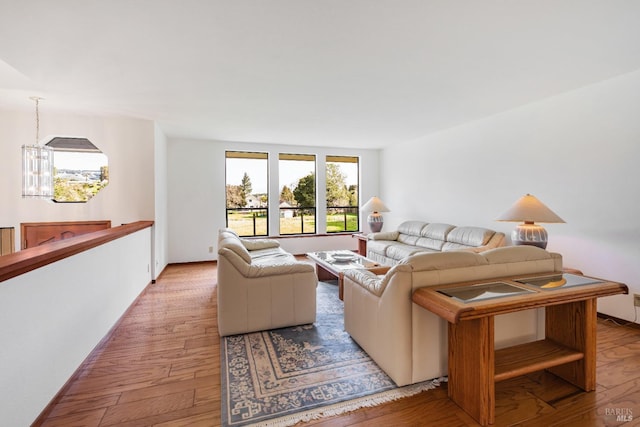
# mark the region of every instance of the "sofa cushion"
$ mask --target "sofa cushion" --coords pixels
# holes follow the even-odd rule
[[[398,232],[401,234],[411,235],[416,236],[420,236],[422,229],[429,224],[423,221],[418,221],[412,220],[414,221],[406,221],[398,226]]]
[[[416,244],[420,237],[418,235],[399,233],[399,235],[397,239],[397,242],[403,243],[403,244],[416,246]]]
[[[420,234],[421,236],[437,240],[445,241],[448,234],[456,227],[453,225],[441,223],[431,223],[422,229]]]
[[[424,252],[428,248],[422,248],[417,246],[398,243],[387,246],[386,251],[386,256],[393,259],[402,259],[417,253]]]
[[[270,239],[240,239],[245,248],[250,251],[258,250],[262,249],[279,247],[280,243],[276,240]]]
[[[438,240],[429,238],[421,237],[416,241],[415,245],[420,247],[426,249],[437,251],[441,251],[443,246],[445,242],[441,240]]]
[[[382,256],[386,256],[386,250],[390,243],[396,241],[378,240],[372,240],[367,242],[367,252],[377,254]]]
[[[447,234],[447,241],[443,246],[443,251],[460,249],[466,247],[476,247],[485,245],[495,233],[495,231],[479,227],[456,227]]]
[[[263,253],[259,256],[254,257],[252,252],[252,265],[256,265],[261,266],[280,264],[295,263],[296,261],[295,256],[284,251],[280,249],[276,250],[270,249],[268,253],[266,248]]]
[[[447,224],[435,223],[430,223],[421,230],[421,237],[414,243],[418,246],[438,251],[442,250],[447,235],[455,226]]]

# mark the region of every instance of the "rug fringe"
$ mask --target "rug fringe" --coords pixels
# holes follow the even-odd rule
[[[377,394],[314,409],[260,422],[248,425],[251,427],[289,427],[301,422],[306,422],[326,417],[341,415],[359,409],[367,407],[373,407],[378,405],[414,395],[418,393],[436,388],[443,382],[447,382],[447,377],[441,377],[439,378],[386,391]]]

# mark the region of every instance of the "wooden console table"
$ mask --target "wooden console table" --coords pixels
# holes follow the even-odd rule
[[[545,369],[588,392],[594,390],[596,385],[596,339],[597,297],[628,293],[627,285],[615,282],[567,273],[554,275],[525,275],[504,279],[420,288],[413,293],[413,301],[448,321],[448,344],[449,370],[448,396],[482,425],[494,424],[495,419],[495,382]],[[501,314],[542,307],[546,308],[545,339],[494,351],[494,316]]]

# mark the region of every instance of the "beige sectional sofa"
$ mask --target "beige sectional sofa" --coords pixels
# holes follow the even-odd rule
[[[436,252],[459,251],[480,252],[504,245],[505,239],[504,233],[480,227],[462,226],[464,227],[440,223],[429,223],[421,221],[406,221],[401,224],[396,231],[372,233],[368,235],[367,248],[367,257],[384,265],[394,265],[404,258],[417,253],[426,252]]]
[[[489,250],[479,253],[457,251],[414,254],[400,261],[384,275],[377,275],[367,270],[353,269],[344,272],[344,311],[346,331],[399,386],[419,382],[447,374],[447,329],[445,320],[412,302],[412,292],[421,287],[536,273],[562,272],[562,257],[533,246],[508,246]],[[496,349],[542,338],[544,327],[544,316],[538,309],[496,316],[495,327]]]
[[[318,281],[313,265],[298,260],[292,255],[284,251],[276,240],[268,239],[242,239],[231,229],[221,229],[218,235],[217,297],[218,305],[218,325],[220,336],[224,336],[296,325],[313,323],[316,319],[316,289]]]

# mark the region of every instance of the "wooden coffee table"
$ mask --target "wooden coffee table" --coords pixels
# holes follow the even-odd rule
[[[332,251],[325,251],[311,252],[306,254],[308,258],[312,259],[316,264],[316,272],[319,280],[331,280],[338,279],[339,291],[339,298],[343,300],[343,284],[342,273],[347,270],[352,269],[377,269],[383,267],[378,274],[382,274],[391,267],[379,265],[380,264],[354,252],[346,250],[334,250]]]

